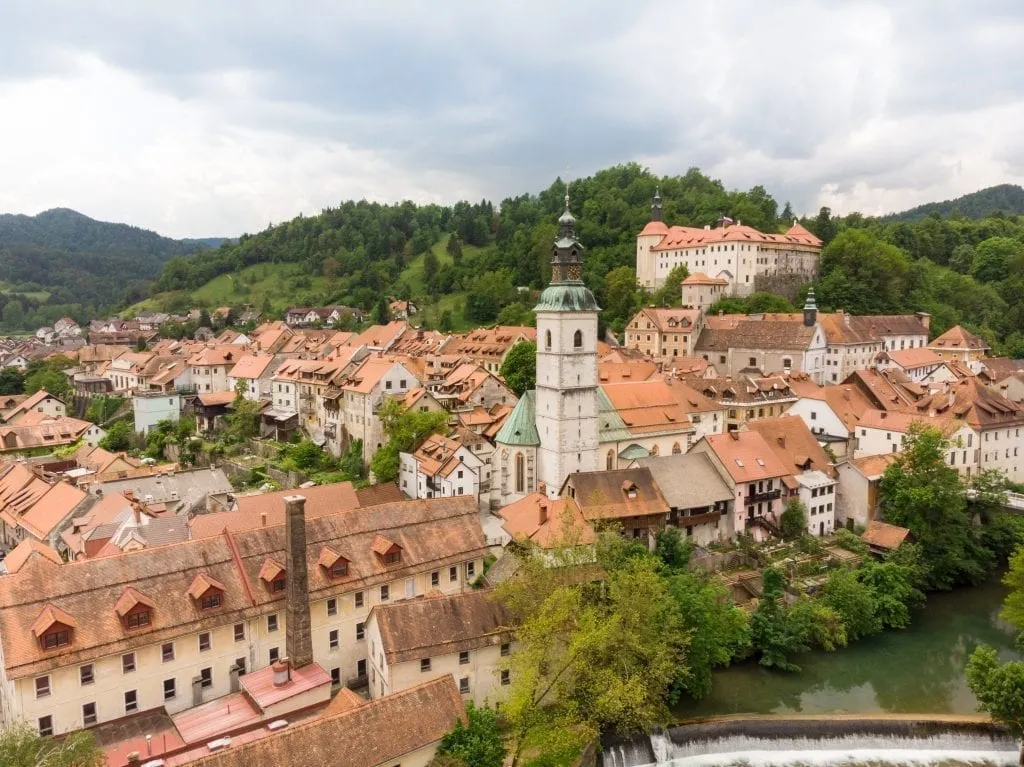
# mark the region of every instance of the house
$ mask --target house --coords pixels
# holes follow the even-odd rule
[[[793,473],[781,463],[761,434],[755,431],[733,431],[722,435],[706,436],[692,448],[693,452],[707,454],[721,477],[731,489],[734,498],[731,525],[733,534],[745,533],[763,539],[767,534],[776,532],[779,517],[783,508],[782,497],[785,478]]]
[[[394,320],[385,325],[371,325],[360,333],[350,338],[341,345],[352,348],[363,348],[371,352],[389,352],[392,348],[403,336],[409,329],[408,323],[401,320]]]
[[[733,492],[719,474],[706,454],[700,453],[642,457],[632,462],[631,467],[648,469],[669,506],[668,525],[679,527],[694,544],[702,546],[731,539]]]
[[[660,360],[673,357],[687,357],[692,354],[694,343],[703,325],[703,313],[697,308],[659,308],[649,307],[642,309],[626,324],[624,334],[624,344],[627,348],[639,351],[656,360]]]
[[[976,372],[976,368],[980,368],[980,363],[990,349],[989,345],[981,338],[971,333],[958,324],[930,342],[927,347],[941,358],[956,360],[967,366]]]
[[[192,409],[195,416],[197,432],[210,432],[216,430],[223,418],[229,411],[237,395],[231,391],[218,391],[210,393],[198,393],[192,403]]]
[[[879,354],[884,352],[920,349],[926,346],[930,324],[930,317],[927,313],[919,312],[912,315],[851,315],[841,310],[834,313],[818,313],[818,321],[825,333],[828,347],[826,357],[825,383],[837,383],[844,380],[855,371],[873,367]]]
[[[258,401],[262,398],[271,396],[273,384],[272,380],[275,370],[275,356],[266,354],[248,354],[241,357],[230,369],[227,383],[231,391],[237,391],[239,382],[243,382],[243,398],[252,401]]]
[[[281,696],[292,700],[284,709],[324,703],[333,688],[369,678],[365,623],[370,610],[379,604],[420,597],[435,590],[447,595],[468,591],[487,551],[476,505],[469,497],[400,502],[305,520],[303,496],[288,496],[284,524],[59,565],[45,557],[31,557],[18,573],[0,578],[0,648],[0,692],[4,727],[17,720],[32,722],[43,735],[59,734],[161,707],[180,725],[186,720],[205,733],[194,740],[203,745],[231,728],[209,730],[210,709],[199,708],[242,688],[230,707],[244,722],[275,721]],[[283,671],[281,681],[309,681],[307,702],[296,701],[294,687],[275,698],[273,676]]]
[[[412,687],[434,678],[449,677],[456,679],[460,695],[478,706],[493,705],[502,701],[510,683],[510,672],[506,660],[513,652],[513,638],[509,628],[510,620],[503,606],[488,589],[442,597],[430,597],[374,607],[365,622],[370,662],[370,697],[376,699]]]
[[[817,321],[817,310],[812,290],[809,294],[802,317],[787,315],[780,318],[768,317],[760,319],[743,315],[708,317],[694,348],[694,353],[709,361],[726,374],[735,377],[745,372],[774,373],[806,373],[814,382],[823,383],[826,375],[827,340],[823,329]]]
[[[836,523],[850,528],[867,526],[878,514],[880,500],[879,491],[879,483],[886,470],[896,459],[896,455],[892,453],[859,458],[842,462],[837,465],[838,481],[838,512],[836,518]]]
[[[412,301],[406,300],[396,300],[389,303],[389,312],[391,317],[395,319],[407,319],[418,312],[418,308]]]
[[[45,415],[50,418],[58,418],[67,415],[67,409],[64,402],[44,389],[41,389],[12,403],[10,407],[4,407],[0,414],[0,422],[5,424],[14,425],[24,422],[27,415],[32,413]]]
[[[94,497],[103,497],[128,493],[145,504],[150,511],[187,517],[191,515],[202,515],[227,506],[227,499],[234,491],[223,470],[215,468],[195,469],[181,472],[174,464],[166,466],[143,467],[136,470],[126,470],[118,467],[86,477],[85,489]]]
[[[232,345],[223,345],[219,346],[206,346],[188,358],[191,378],[197,392],[203,394],[209,394],[223,392],[233,392],[229,384],[229,371],[245,353],[239,347]]]
[[[730,285],[728,280],[720,277],[710,277],[702,272],[696,272],[687,276],[681,283],[682,306],[704,312],[720,300],[728,295]]]
[[[864,413],[872,407],[872,403],[856,385],[847,383],[824,386],[818,386],[812,382],[791,380],[791,386],[799,397],[786,413],[801,418],[820,443],[826,445],[841,459],[853,456],[857,434],[856,429]]]
[[[132,398],[135,431],[140,434],[147,434],[155,426],[163,421],[179,422],[181,410],[181,395],[176,391],[156,391],[152,392],[136,392]]]
[[[593,527],[616,526],[625,537],[641,540],[645,544],[653,547],[655,535],[664,529],[670,508],[648,468],[631,468],[608,471],[571,473],[566,479],[559,493],[560,497],[578,508],[583,519]]]
[[[69,417],[58,417],[54,418],[38,413],[25,414],[14,424],[0,426],[0,453],[46,452],[75,443],[80,440],[91,446],[96,446],[106,434],[105,430],[87,421]]]
[[[400,452],[399,483],[402,491],[412,498],[430,498],[440,496],[468,495],[479,499],[485,462],[458,440],[437,433],[427,437],[416,450],[410,453]]]
[[[661,193],[656,193],[651,208],[651,220],[636,237],[636,271],[639,284],[649,290],[660,288],[674,267],[685,265],[690,274],[702,273],[727,281],[729,295],[748,295],[757,289],[758,279],[776,275],[789,277],[803,283],[811,281],[817,274],[822,241],[796,221],[784,234],[766,233],[728,218],[722,218],[716,227],[668,226],[663,220]]]
[[[877,366],[884,369],[895,368],[899,370],[911,381],[921,383],[926,383],[955,380],[957,377],[949,366],[950,360],[944,360],[929,348],[917,348],[896,351],[880,352],[877,358]]]
[[[13,464],[0,479],[0,548],[7,551],[22,541],[31,539],[55,548],[62,530],[70,524],[71,517],[88,498],[83,491],[66,482],[48,482],[35,474],[23,464]]]
[[[759,418],[781,415],[798,399],[792,389],[790,376],[776,375],[763,376],[754,374],[742,374],[734,378],[726,377],[687,377],[687,382],[720,407],[724,417],[725,431],[739,430],[749,421]]]
[[[837,482],[835,469],[814,435],[801,418],[791,415],[781,417],[758,419],[747,425],[749,429],[760,434],[783,466],[790,470],[790,475],[782,479],[785,490],[783,501],[799,500],[807,510],[808,533],[817,536],[824,536],[832,533],[836,526],[837,498]]]
[[[364,462],[368,464],[373,455],[382,445],[385,440],[381,422],[376,413],[385,396],[404,398],[410,389],[418,387],[421,382],[403,365],[390,359],[372,356],[366,358],[354,371],[341,381],[339,399],[345,405],[341,410],[341,422],[348,440],[362,440]]]
[[[254,767],[258,765],[300,764],[306,767],[404,767],[426,767],[434,757],[442,739],[459,721],[466,723],[463,702],[451,676],[444,676],[368,702],[343,689],[322,716],[281,729],[255,738],[247,733],[239,744],[211,753],[203,743],[195,767]],[[337,744],[360,744],[358,748],[339,748]],[[346,704],[334,713],[339,702]]]
[[[488,409],[497,404],[506,404],[513,405],[519,400],[512,391],[501,379],[475,362],[467,362],[457,366],[438,384],[431,389],[431,393],[448,411],[455,412],[480,407]]]
[[[585,520],[578,505],[569,499],[548,499],[544,493],[534,492],[500,509],[499,513],[503,521],[502,528],[511,540],[531,543],[543,549],[552,549],[563,546],[590,546],[597,540],[593,526]]]
[[[861,537],[868,545],[872,553],[881,556],[887,555],[899,548],[906,541],[912,537],[909,529],[873,519],[868,525]]]
[[[496,326],[492,328],[480,328],[461,335],[454,335],[444,346],[444,354],[461,356],[475,362],[491,373],[498,373],[507,354],[514,345],[522,341],[537,341],[537,329],[529,326]]]

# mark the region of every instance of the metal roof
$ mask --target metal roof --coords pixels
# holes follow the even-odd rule
[[[536,417],[535,390],[525,392],[495,437],[495,441],[500,444],[528,446],[540,444],[539,434],[536,427]]]

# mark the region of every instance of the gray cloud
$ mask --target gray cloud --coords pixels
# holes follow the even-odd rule
[[[679,173],[696,164],[733,188],[761,184],[802,211],[826,204],[877,212],[959,194],[988,184],[1021,180],[1021,142],[1013,128],[1024,118],[1023,9],[1017,0],[924,0],[760,3],[753,0],[612,2],[424,3],[309,2],[297,5],[261,0],[238,6],[194,0],[161,5],[63,0],[15,0],[0,7],[0,98],[17,117],[0,125],[1,208],[29,212],[58,204],[179,235],[234,234],[354,197],[434,201],[511,195],[543,188],[558,174],[582,175],[611,164],[639,159],[658,173]]]

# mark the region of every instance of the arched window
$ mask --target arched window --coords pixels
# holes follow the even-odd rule
[[[525,492],[525,459],[523,454],[520,452],[515,455],[515,490],[517,493],[521,493]]]
[[[682,453],[680,443],[676,442],[675,442],[672,447],[672,454],[678,454]]]
[[[651,447],[649,451],[650,455],[655,456],[659,455],[659,449],[657,445],[656,444]]]
[[[545,349],[551,349],[552,343],[552,338],[550,330],[545,330]]]
[[[606,470],[611,471],[614,467],[614,450],[608,449],[606,456]]]
[[[575,348],[582,348],[583,344],[583,336],[581,330],[576,330],[574,334],[573,344]]]

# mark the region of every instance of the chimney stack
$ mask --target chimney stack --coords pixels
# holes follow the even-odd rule
[[[301,668],[313,662],[306,551],[305,496],[291,495],[284,498],[286,508],[285,531],[286,561],[286,653],[292,667]]]
[[[538,505],[539,513],[539,524],[542,525],[546,523],[548,519],[548,505],[546,500],[541,500]]]

